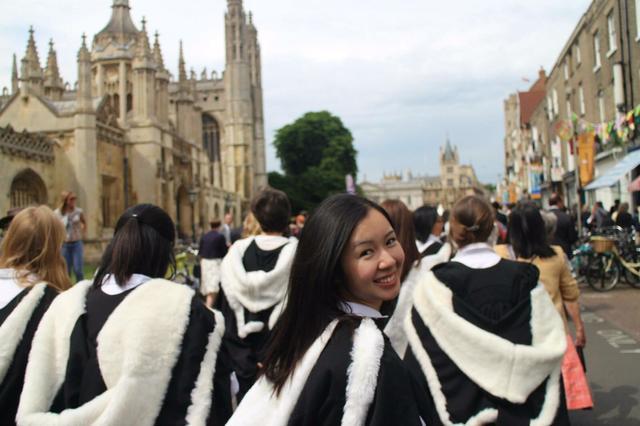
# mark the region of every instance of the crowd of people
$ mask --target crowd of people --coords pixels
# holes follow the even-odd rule
[[[85,221],[70,192],[56,213],[45,206],[26,208],[14,216],[0,246],[0,417],[3,424],[34,425],[179,425],[437,425],[442,424],[569,425],[568,409],[587,408],[590,401],[575,400],[575,377],[566,374],[565,360],[586,342],[578,303],[579,291],[566,262],[572,242],[561,198],[555,197],[549,213],[526,201],[512,207],[507,215],[478,195],[464,197],[445,215],[430,205],[411,211],[398,199],[379,204],[357,195],[339,194],[327,198],[312,213],[301,212],[291,224],[291,205],[285,193],[267,187],[253,198],[241,232],[234,232],[230,215],[212,220],[199,245],[202,278],[199,291],[170,281],[174,266],[175,224],[164,210],[151,204],[134,205],[121,215],[95,275],[86,281],[76,267]],[[575,340],[570,334],[567,313],[576,328]],[[72,287],[68,272],[72,270],[80,281]]]

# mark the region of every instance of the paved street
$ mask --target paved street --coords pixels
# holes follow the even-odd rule
[[[573,425],[608,425],[623,426],[640,425],[640,308],[640,290],[631,288],[622,282],[617,288],[607,293],[597,293],[585,286],[581,287],[582,293],[583,317],[587,333],[587,347],[585,351],[588,377],[594,394],[595,408],[591,411],[571,412],[571,418]]]

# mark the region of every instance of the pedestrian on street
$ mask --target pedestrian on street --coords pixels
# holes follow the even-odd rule
[[[549,204],[549,211],[555,215],[557,219],[556,229],[552,239],[550,240],[551,244],[557,245],[561,247],[568,258],[571,259],[573,254],[572,249],[573,244],[577,241],[578,236],[575,224],[573,220],[565,211],[565,206],[562,198],[559,194],[555,193],[550,197]]]
[[[577,283],[572,274],[561,247],[556,245],[549,245],[545,231],[545,224],[537,206],[532,203],[519,203],[512,213],[509,218],[509,235],[510,245],[502,245],[496,246],[496,252],[503,258],[515,260],[536,266],[540,273],[539,281],[543,284],[563,322],[564,331],[567,336],[568,354],[577,352],[575,347],[583,348],[586,343],[586,337],[578,300],[580,294]],[[571,398],[571,378],[564,376],[568,373],[565,367],[563,374],[566,395]],[[575,327],[576,333],[575,343],[570,335],[565,310],[569,315]],[[568,355],[565,355],[565,365]]]
[[[616,218],[615,220],[615,224],[620,227],[627,231],[633,229],[634,224],[632,215],[629,212],[629,202],[624,202],[619,205]]]
[[[221,221],[217,219],[210,222],[211,230],[201,237],[198,254],[200,258],[201,270],[201,285],[200,289],[201,293],[206,299],[206,304],[209,308],[213,307],[220,288],[220,267],[222,260],[227,253],[228,249],[225,238],[220,231]]]
[[[33,342],[18,411],[17,423],[23,425],[106,425],[199,424],[224,425],[231,413],[229,374],[225,354],[219,350],[224,328],[222,315],[205,307],[191,288],[163,279],[172,260],[175,240],[175,225],[169,216],[156,205],[142,204],[127,209],[117,222],[113,238],[106,249],[94,279],[81,282],[56,298],[39,327]]]
[[[18,407],[19,397],[23,387],[25,372],[34,334],[43,316],[58,293],[67,289],[71,286],[61,252],[65,235],[65,231],[55,214],[46,206],[25,208],[13,218],[0,248],[0,353],[4,355],[0,357],[0,415],[3,425],[13,425]]]
[[[272,424],[295,426],[312,425],[354,425],[385,426],[395,424],[406,426],[421,426],[412,379],[388,341],[378,327],[386,319],[378,312],[383,302],[395,299],[399,290],[404,254],[387,213],[377,204],[356,195],[340,194],[323,201],[306,223],[291,272],[288,294],[289,300],[268,344],[260,379],[245,396],[230,421],[228,426],[258,426]]]
[[[231,226],[233,222],[233,217],[231,213],[227,212],[224,216],[221,231],[225,238],[227,246],[230,247],[232,243],[231,236]]]
[[[242,398],[256,380],[264,346],[285,304],[285,296],[291,264],[297,247],[297,239],[285,237],[291,212],[289,199],[283,191],[267,188],[255,195],[251,203],[251,210],[262,230],[261,234],[236,241],[230,248],[221,265],[221,289],[215,305],[224,315],[226,326],[223,345],[230,356],[239,387],[238,400]]]
[[[63,256],[66,262],[69,276],[73,270],[77,283],[84,279],[83,266],[83,239],[86,229],[86,223],[83,210],[76,206],[77,197],[75,193],[70,191],[63,191],[61,195],[61,205],[55,212],[61,220],[66,231],[66,238],[63,247]]]
[[[396,312],[408,312],[409,317],[395,323],[404,331],[405,342],[395,339],[394,346],[419,384],[422,394],[431,398],[421,406],[421,415],[426,424],[528,424],[534,420],[541,425],[565,425],[569,423],[566,407],[560,403],[560,365],[566,346],[566,338],[561,317],[557,313],[544,287],[538,285],[538,269],[531,264],[501,259],[487,242],[494,228],[494,210],[483,197],[472,195],[463,198],[454,205],[450,218],[450,236],[458,251],[452,260],[435,266],[418,281],[409,299],[412,309],[399,309],[404,299],[401,294]]]

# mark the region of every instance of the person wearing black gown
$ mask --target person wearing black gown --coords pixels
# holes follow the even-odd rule
[[[305,425],[330,426],[337,425],[421,425],[415,391],[418,387],[379,328],[387,321],[379,312],[383,302],[394,299],[398,294],[404,259],[404,254],[387,213],[377,204],[355,195],[341,194],[329,198],[321,204],[306,223],[292,267],[288,291],[288,301],[269,341],[259,379],[245,396],[229,422],[228,426],[279,425],[300,426]]]
[[[442,218],[439,216],[435,207],[424,205],[413,212],[413,220],[416,237],[416,245],[422,257],[434,255],[439,251],[442,246],[442,242],[439,237],[442,232],[444,223]]]
[[[0,249],[0,354],[0,425],[13,425],[23,384],[25,371],[34,334],[43,316],[58,293],[71,286],[62,254],[62,245],[65,239],[65,231],[61,222],[47,206],[25,208],[12,219]]]
[[[538,281],[538,270],[534,265],[501,259],[486,242],[493,230],[494,214],[488,202],[477,196],[468,196],[456,203],[451,215],[451,238],[459,249],[451,261],[436,266],[420,278],[413,288],[404,286],[412,294],[402,294],[390,324],[394,347],[403,358],[407,367],[419,380],[422,393],[430,396],[430,401],[420,407],[420,413],[428,425],[454,424],[541,425],[564,425],[569,423],[560,380],[560,368],[566,345],[563,323],[545,289]],[[409,309],[401,308],[408,301]]]
[[[124,425],[175,425],[180,424],[223,425],[231,414],[231,400],[229,394],[229,368],[219,349],[224,329],[224,322],[219,312],[209,310],[189,287],[162,279],[172,261],[175,236],[174,223],[163,210],[149,203],[130,207],[118,220],[113,238],[106,250],[93,281],[82,281],[57,298],[46,313],[34,338],[17,415],[17,425],[83,425],[87,424]]]
[[[223,349],[229,356],[239,387],[237,396],[240,401],[256,380],[263,349],[272,328],[282,310],[291,264],[297,245],[297,239],[283,236],[288,228],[291,209],[288,197],[284,192],[267,187],[254,196],[251,205],[251,211],[260,225],[262,234],[235,241],[221,264],[221,290],[215,306],[223,313],[226,323],[226,330],[223,342]]]

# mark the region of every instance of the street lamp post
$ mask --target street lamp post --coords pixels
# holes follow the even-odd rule
[[[196,241],[196,233],[195,216],[196,218],[195,211],[195,204],[197,200],[198,193],[198,189],[192,188],[188,193],[189,200],[191,205],[192,219],[192,242],[195,243]]]

